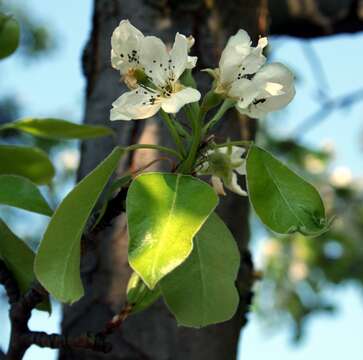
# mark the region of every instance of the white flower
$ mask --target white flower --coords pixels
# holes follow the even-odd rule
[[[256,73],[262,65],[267,61],[263,53],[263,49],[268,45],[267,38],[260,38],[258,44],[255,48],[251,46],[252,42],[247,32],[243,30],[239,30],[236,34],[230,38],[224,50],[223,50],[219,64],[220,74],[220,83],[227,89],[245,76]]]
[[[240,97],[236,107],[239,112],[253,118],[262,118],[269,112],[278,110],[289,104],[295,95],[294,80],[294,75],[287,67],[279,63],[274,63],[263,66],[251,80],[245,79],[245,84],[238,89],[238,93]]]
[[[111,53],[111,61],[112,65],[115,69],[119,70],[125,82],[130,88],[134,88],[137,83],[135,76],[135,70],[142,70],[142,65],[140,61],[140,53],[141,43],[144,37],[144,35],[127,20],[122,20],[119,25],[114,31],[111,38],[111,44],[112,48]]]
[[[183,35],[176,33],[174,45],[169,53],[164,43],[156,37],[152,36],[144,37],[141,41],[139,60],[143,67],[144,72],[148,77],[151,84],[147,86],[142,84],[137,88],[124,94],[113,103],[113,108],[111,111],[111,120],[121,120],[142,119],[150,117],[157,113],[161,107],[166,113],[176,113],[186,104],[199,101],[201,95],[197,89],[183,86],[178,80],[188,66],[192,66],[191,61],[188,55],[188,39]]]
[[[246,79],[250,75],[255,74],[266,61],[263,50],[267,45],[267,38],[260,38],[257,47],[251,47],[252,42],[247,32],[243,30],[239,30],[235,35],[231,37],[222,53],[217,74],[217,86],[215,90],[218,93],[233,97],[239,101],[238,90],[241,84],[243,86]]]
[[[266,59],[263,54],[263,50],[268,44],[267,38],[260,38],[256,47],[251,47],[251,40],[248,34],[243,30],[239,30],[236,35],[231,37],[222,53],[218,69],[213,71],[212,74],[217,80],[217,84],[214,91],[219,94],[236,101],[236,108],[242,113],[254,118],[262,118],[267,112],[275,111],[285,106],[291,101],[295,94],[294,83],[294,77],[290,70],[282,64],[276,63],[265,65]]]
[[[241,195],[247,195],[246,191],[243,190],[237,182],[237,174],[244,175],[246,174],[245,161],[242,157],[245,151],[244,149],[236,146],[227,146],[209,150],[206,152],[206,160],[202,163],[201,167],[198,171],[198,175],[212,175],[212,184],[217,193],[221,195],[225,195],[223,184],[231,191]]]

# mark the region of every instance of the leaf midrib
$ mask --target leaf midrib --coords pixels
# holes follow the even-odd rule
[[[268,164],[267,165],[264,159],[263,162],[263,163],[266,170],[271,178],[273,182],[273,183],[281,196],[281,197],[287,206],[290,210],[293,215],[297,220],[299,222],[304,226],[306,226],[306,225],[302,219],[297,215],[294,209],[289,203],[286,198],[285,195],[280,187],[280,183],[270,171]]]
[[[169,225],[171,219],[174,214],[176,203],[181,176],[179,173],[176,180],[175,190],[173,194],[173,197],[171,207],[164,227],[160,239],[164,239],[165,238],[165,234],[168,233],[168,229]],[[152,272],[151,270],[153,280],[155,281],[158,277],[156,275],[156,269],[160,268],[157,264],[159,260],[162,247],[162,243],[161,241],[157,241],[154,260],[152,266]]]

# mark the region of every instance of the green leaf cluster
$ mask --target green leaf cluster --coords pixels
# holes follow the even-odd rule
[[[9,206],[52,217],[37,255],[20,239],[14,235],[6,224],[0,219],[0,258],[5,262],[17,281],[20,289],[24,293],[35,279],[34,266],[37,273],[37,279],[44,284],[51,294],[62,301],[69,302],[75,301],[83,291],[79,276],[79,251],[82,232],[89,215],[123,152],[118,147],[106,162],[81,182],[81,191],[78,186],[70,193],[54,213],[37,185],[46,185],[51,186],[55,173],[55,169],[47,153],[37,147],[6,144],[0,144],[0,204]],[[27,118],[18,121],[6,124],[0,127],[0,131],[11,129],[30,134],[34,137],[55,140],[63,140],[76,139],[84,140],[104,136],[113,135],[113,130],[100,126],[81,125],[58,119],[41,119]],[[47,301],[38,308],[49,311],[51,305]],[[46,274],[42,274],[43,259],[46,264]],[[50,263],[58,274],[47,270]],[[47,281],[52,275],[54,281],[50,286]],[[62,280],[69,281],[69,287],[63,286]],[[0,30],[0,46],[3,38]],[[45,259],[41,258],[46,248]]]

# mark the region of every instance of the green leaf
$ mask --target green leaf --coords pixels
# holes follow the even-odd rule
[[[11,175],[0,175],[0,204],[4,204],[44,215],[51,216],[53,212],[37,187],[29,180],[22,177]]]
[[[20,34],[20,30],[18,22],[11,16],[3,15],[5,14],[0,13],[0,59],[6,58],[14,52],[17,48],[19,44]]]
[[[115,148],[111,154],[78,184],[75,187],[65,198],[56,210],[46,230],[37,253],[35,263],[35,273],[40,283],[57,299],[62,302],[71,303],[76,301],[83,295],[84,291],[80,276],[80,251],[81,237],[88,218],[106,184],[117,166],[124,151],[120,148]]]
[[[324,206],[321,198],[317,190],[311,185],[270,154],[264,150],[253,145],[249,151],[247,159],[247,181],[249,197],[252,204],[257,214],[263,223],[273,231],[284,234],[298,232],[308,235],[317,235],[326,229],[328,223],[325,214]]]
[[[129,263],[150,289],[154,288],[158,281],[182,263],[188,257],[192,250],[192,239],[201,227],[218,203],[218,198],[213,189],[207,184],[191,176],[178,174],[160,173],[148,173],[137,176],[130,186],[126,201],[126,207],[128,219],[129,241]]]
[[[180,326],[201,327],[229,320],[235,314],[239,301],[239,296],[235,284],[240,264],[240,257],[238,248],[233,236],[222,220],[214,213],[209,218],[195,237],[193,251],[186,261],[163,279],[160,283],[162,293],[169,308],[175,316]]]
[[[0,219],[0,256],[14,276],[22,293],[23,293],[27,290],[34,279],[33,267],[34,255],[33,251],[19,238],[11,231],[2,219]]]
[[[35,255],[28,245],[15,235],[8,227],[2,219],[0,219],[0,257],[5,263],[15,278],[22,294],[24,294],[30,287],[35,278],[33,270],[34,258]],[[38,306],[39,310],[51,312],[50,304],[48,299]]]
[[[122,177],[115,180],[110,186],[107,191],[105,196],[104,197],[104,202],[101,207],[97,212],[97,217],[93,224],[92,228],[91,230],[95,229],[100,222],[104,216],[108,207],[109,203],[111,200],[116,190],[120,188],[126,187],[132,180],[132,175],[126,173],[126,175],[122,176]]]
[[[127,288],[127,300],[128,304],[132,305],[132,309],[131,313],[134,314],[142,311],[151,306],[154,302],[160,298],[161,294],[159,287],[157,287],[153,290],[150,290],[135,272],[131,276]]]
[[[57,140],[78,139],[88,139],[105,136],[109,136],[114,134],[113,130],[110,128],[102,126],[97,126],[77,124],[59,119],[48,118],[44,119],[30,118],[26,118],[12,123],[7,124],[2,127],[4,129],[14,129],[25,132],[38,137]]]
[[[28,178],[33,182],[39,185],[44,184],[49,184],[55,174],[55,170],[51,162],[45,152],[37,148],[32,147],[28,147],[8,145],[0,145],[0,175],[6,174],[13,175],[17,175]]]

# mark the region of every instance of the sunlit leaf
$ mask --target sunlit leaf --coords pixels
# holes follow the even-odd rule
[[[129,236],[129,261],[131,266],[139,275],[149,288],[153,289],[160,279],[177,267],[186,259],[192,250],[192,239],[217,205],[218,199],[213,189],[207,184],[191,176],[178,174],[160,173],[147,173],[137,176],[129,188],[126,202]]]
[[[0,204],[4,204],[37,213],[49,216],[53,215],[52,214],[52,209],[51,209],[39,190],[31,181],[25,178],[17,176],[11,175],[0,175]]]
[[[55,173],[55,170],[47,155],[41,150],[37,148],[11,145],[0,145],[0,175],[6,174],[13,175],[17,175],[28,178],[28,179],[37,184],[49,184]]]
[[[18,22],[11,16],[8,16],[4,14],[0,13],[0,59],[6,58],[14,52],[17,48],[19,44],[20,34],[20,30]]]
[[[30,287],[32,283],[35,279],[33,270],[34,258],[34,253],[25,243],[12,232],[2,219],[0,219],[0,257],[5,263],[15,278],[20,289],[21,293],[25,293]],[[45,300],[38,308],[41,310],[51,312],[49,300]]]
[[[89,174],[79,183],[75,187],[65,198],[56,210],[45,232],[38,251],[35,262],[35,272],[38,279],[43,286],[57,299],[66,303],[71,303],[76,301],[83,295],[84,291],[80,275],[80,249],[81,237],[86,223],[100,195],[116,167],[123,153],[122,148],[115,148],[113,152]]]
[[[235,314],[239,301],[239,296],[235,284],[236,279],[240,264],[240,257],[237,245],[232,235],[226,225],[216,214],[212,214],[195,237],[193,251],[186,261],[163,279],[160,283],[162,293],[168,306],[175,316],[180,325],[195,327],[201,327],[229,320]]]
[[[88,139],[105,136],[109,136],[113,134],[113,130],[110,128],[102,126],[88,125],[78,124],[59,119],[47,118],[43,119],[31,118],[27,118],[4,125],[2,129],[14,129],[31,134],[31,135],[43,138],[56,140],[79,139]]]
[[[270,154],[262,149],[254,146],[250,148],[247,159],[247,183],[250,200],[257,214],[262,222],[272,230],[278,233],[291,233],[297,231],[307,235],[317,235],[324,231],[328,224],[325,215],[324,205],[318,192],[312,185],[308,183]]]

